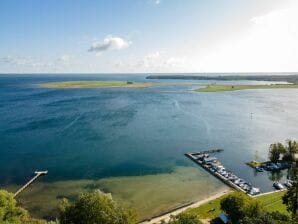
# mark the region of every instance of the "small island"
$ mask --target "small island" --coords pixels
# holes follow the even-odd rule
[[[261,85],[228,85],[214,84],[210,84],[203,88],[196,89],[195,91],[200,92],[216,92],[235,91],[240,90],[259,89],[279,89],[294,88],[298,88],[298,84],[279,84]]]
[[[156,86],[156,84],[152,83],[146,83],[127,81],[97,81],[93,80],[95,81],[72,81],[54,82],[50,82],[37,84],[38,87],[45,88],[51,88],[68,89],[72,89],[93,88],[146,88]]]

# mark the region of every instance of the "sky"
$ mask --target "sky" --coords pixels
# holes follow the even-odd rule
[[[298,72],[298,0],[292,0],[24,0],[0,0],[0,73],[158,73],[209,72]]]

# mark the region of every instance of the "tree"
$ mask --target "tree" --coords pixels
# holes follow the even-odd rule
[[[239,220],[241,220],[246,217],[256,217],[261,215],[265,212],[263,208],[259,202],[253,199],[248,197],[244,194],[239,192],[235,192],[235,193],[229,195],[223,199],[221,201],[220,205],[222,210],[227,214],[229,218],[232,223],[239,223]]]
[[[73,204],[69,204],[65,199],[60,206],[60,217],[59,219],[61,224],[104,224],[131,224],[136,222],[136,215],[130,210],[124,208],[120,206],[115,202],[113,200],[111,196],[103,193],[99,191],[95,191],[91,193],[85,193],[79,196],[77,200]]]
[[[287,210],[292,214],[293,219],[298,219],[298,212],[297,214],[298,206],[298,162],[296,158],[296,153],[298,153],[298,143],[295,141],[288,140],[287,143],[286,149],[286,153],[283,159],[291,163],[291,167],[288,171],[288,178],[292,180],[293,182],[292,188],[291,186],[283,197],[283,203],[287,206]]]
[[[236,192],[236,193],[231,194],[221,200],[220,205],[221,209],[228,215],[232,222],[232,223],[236,223],[245,216],[245,206],[247,199],[242,193],[240,193]]]
[[[285,147],[285,150],[283,158],[284,161],[293,162],[295,162],[295,154],[298,153],[298,143],[296,141],[288,140],[287,139],[287,143]]]
[[[260,215],[264,213],[264,209],[263,208],[259,202],[255,200],[246,200],[246,203],[243,209],[245,216],[252,217],[260,216]]]
[[[16,200],[14,199],[12,194],[4,190],[0,190],[0,223],[4,223],[23,224],[38,224],[45,223],[45,222],[41,220],[31,219],[28,213],[25,209],[22,208],[17,206]]]
[[[200,221],[198,216],[192,214],[186,213],[181,213],[176,216],[172,216],[169,222],[167,223],[170,224],[201,224],[202,222]]]
[[[287,210],[290,212],[291,212],[293,219],[298,219],[298,212],[297,214],[298,206],[298,172],[297,161],[296,163],[291,169],[293,183],[292,188],[291,186],[283,197],[283,203],[287,206]]]
[[[270,161],[274,162],[275,164],[280,158],[281,154],[285,153],[285,147],[280,143],[273,143],[275,144],[271,144],[269,148],[269,157]]]

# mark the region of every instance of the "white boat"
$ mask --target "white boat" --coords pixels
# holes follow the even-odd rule
[[[283,184],[282,186],[282,184],[278,182],[274,182],[273,185],[277,190],[280,190],[285,188]]]
[[[260,193],[260,189],[255,187],[252,187],[249,193],[249,194],[254,195],[255,195]]]

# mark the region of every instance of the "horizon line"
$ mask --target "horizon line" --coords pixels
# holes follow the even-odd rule
[[[126,74],[127,75],[136,75],[140,74],[145,75],[145,74],[149,75],[168,74],[176,74],[180,75],[187,74],[289,74],[294,75],[292,74],[297,73],[298,76],[298,71],[296,72],[98,72],[100,73],[92,72],[35,72],[29,73],[31,72],[22,73],[10,72],[4,73],[0,73],[0,75],[60,75],[58,74],[65,75],[78,75],[82,74],[91,75],[110,75],[108,74],[122,75]]]

